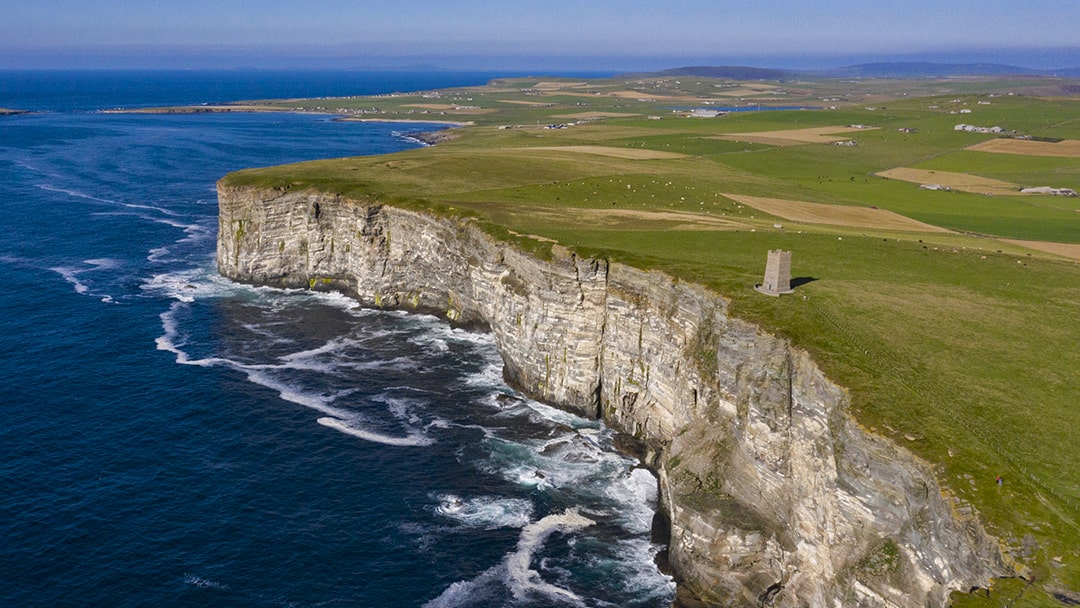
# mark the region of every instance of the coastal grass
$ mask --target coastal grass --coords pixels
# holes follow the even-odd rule
[[[730,297],[732,314],[759,324],[810,352],[831,378],[849,390],[853,415],[868,431],[888,437],[932,463],[959,515],[973,509],[1025,573],[1028,581],[997,581],[991,593],[957,596],[957,606],[1060,606],[1053,593],[1080,589],[1080,393],[1076,381],[1080,356],[1080,261],[1023,246],[1022,241],[1047,241],[1063,247],[1080,244],[1080,199],[1050,196],[1003,196],[923,190],[916,184],[879,177],[878,172],[904,167],[966,174],[1020,184],[1080,189],[1080,163],[1077,159],[974,151],[969,148],[997,136],[953,130],[957,123],[1007,127],[1015,135],[1062,139],[1080,138],[1080,99],[1063,97],[1038,98],[1022,93],[1063,90],[1057,80],[969,80],[761,83],[682,77],[677,79],[503,80],[482,87],[425,94],[423,104],[468,104],[495,109],[439,146],[384,156],[341,159],[238,172],[225,177],[225,184],[308,189],[470,218],[490,233],[545,258],[554,241],[579,253],[665,272]],[[808,104],[837,109],[738,112],[714,119],[682,118],[670,108],[672,99],[747,103],[721,94],[739,89],[779,98],[784,105]],[[732,141],[741,133],[784,132],[852,125],[874,126],[842,134],[856,146]],[[767,250],[792,250],[795,295],[768,299],[751,289],[763,274]],[[418,118],[417,96],[341,100],[358,108],[379,105],[382,117]],[[747,204],[756,198],[832,206],[834,211],[784,219],[781,207]],[[938,233],[872,218],[875,209],[942,229]],[[583,113],[582,122],[555,129],[544,128]],[[829,217],[864,217],[853,226]]]

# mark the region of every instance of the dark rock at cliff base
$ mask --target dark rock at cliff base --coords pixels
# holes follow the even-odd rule
[[[449,129],[426,132],[419,131],[406,133],[405,136],[422,142],[429,145],[434,145],[455,139],[458,136]]]

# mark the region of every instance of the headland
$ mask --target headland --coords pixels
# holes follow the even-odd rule
[[[440,146],[387,156],[315,162],[232,174],[221,181],[218,263],[223,274],[238,280],[282,286],[343,289],[371,306],[437,311],[453,321],[486,324],[496,337],[509,380],[531,396],[603,419],[645,445],[643,457],[659,471],[681,601],[688,605],[990,605],[1023,597],[1050,605],[1075,597],[1079,570],[1078,454],[1070,430],[1080,425],[1070,378],[1077,367],[1075,305],[1080,279],[1076,262],[1041,244],[1077,245],[1080,221],[1076,198],[1019,194],[1020,187],[1079,188],[1080,168],[1067,156],[1031,156],[970,150],[999,134],[955,130],[963,113],[1004,125],[1012,138],[1080,139],[1080,100],[1035,94],[1069,87],[1059,80],[955,79],[904,81],[743,82],[684,75],[589,82],[552,79],[495,81],[486,87],[321,103],[384,118],[469,117],[474,124]],[[997,196],[926,187],[880,174],[904,166],[925,171],[970,174],[1019,186]],[[794,294],[769,299],[754,292],[770,249],[791,250]],[[686,104],[708,108],[722,102],[758,105],[756,112],[687,112]],[[818,110],[762,111],[770,104],[790,105],[816,101]]]

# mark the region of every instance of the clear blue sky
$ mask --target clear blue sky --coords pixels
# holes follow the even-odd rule
[[[455,67],[515,68],[560,67],[628,69],[666,67],[690,63],[767,65],[797,61],[822,67],[844,61],[895,58],[981,60],[1041,67],[1080,67],[1080,9],[1075,0],[757,0],[744,1],[536,0],[529,2],[472,0],[77,0],[0,0],[0,67],[274,67],[326,65],[332,67],[395,65],[425,63]]]

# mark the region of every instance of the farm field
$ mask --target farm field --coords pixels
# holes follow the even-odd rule
[[[350,158],[243,171],[227,176],[227,183],[292,189],[309,188],[442,214],[471,216],[489,232],[544,257],[555,242],[578,252],[657,270],[707,286],[731,299],[731,312],[788,338],[811,353],[833,380],[848,388],[857,421],[927,459],[959,504],[972,507],[1026,576],[997,583],[989,596],[957,596],[959,606],[1062,606],[1080,596],[1080,197],[1019,193],[1019,188],[1042,187],[1080,191],[1080,99],[1059,79],[979,80],[739,82],[691,76],[603,80],[505,79],[482,87],[317,102],[351,119],[472,123],[436,134],[438,145],[388,156]],[[767,299],[752,289],[762,276],[768,249],[791,250],[793,277],[801,279],[793,295]],[[297,110],[313,107],[316,101],[250,102],[262,109]],[[735,109],[714,118],[690,117],[690,108]],[[954,130],[959,123],[1002,128],[1002,134]],[[920,188],[931,182],[951,189]],[[804,109],[770,110],[770,105]]]

